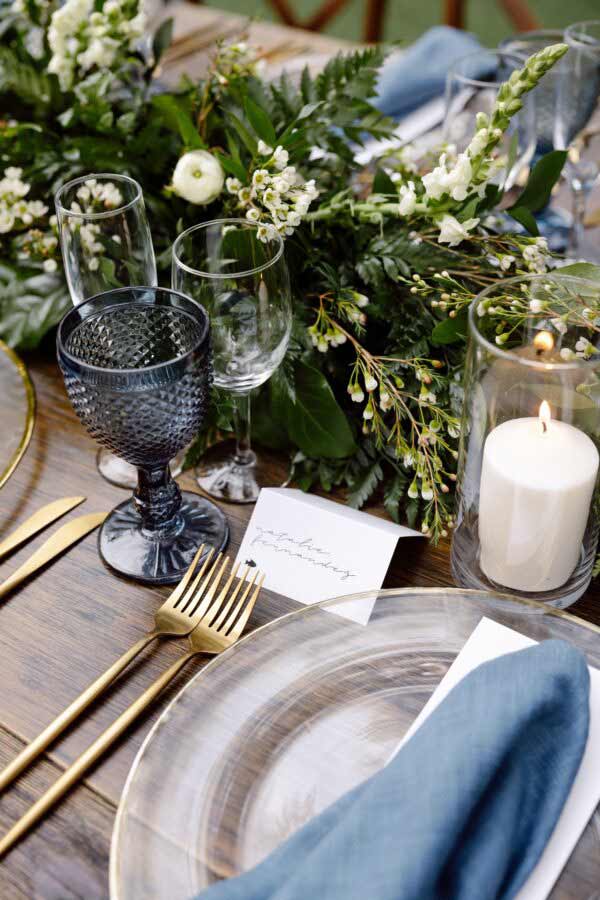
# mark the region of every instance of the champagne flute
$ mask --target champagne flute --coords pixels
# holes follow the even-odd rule
[[[250,392],[267,381],[283,360],[289,340],[292,320],[289,277],[283,254],[283,240],[273,226],[253,223],[242,219],[223,219],[194,226],[181,234],[174,243],[172,261],[172,287],[200,302],[208,311],[211,321],[215,385],[232,393],[235,401],[236,444],[232,448],[227,442],[210,448],[197,470],[198,485],[210,496],[232,502],[247,503],[256,501],[260,488],[273,484],[251,447]]]
[[[128,176],[112,173],[86,175],[72,180],[60,187],[54,196],[59,233],[66,277],[73,304],[78,305],[87,299],[105,290],[134,285],[157,286],[157,275],[154,251],[141,188],[138,182]],[[106,449],[100,449],[97,459],[98,469],[105,479],[120,487],[134,488],[137,483],[136,468]]]

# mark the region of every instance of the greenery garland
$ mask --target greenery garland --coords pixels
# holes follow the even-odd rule
[[[471,145],[459,155],[450,147],[429,167],[415,161],[409,148],[397,149],[366,169],[357,164],[354,147],[366,137],[390,138],[393,126],[372,104],[384,50],[373,48],[335,57],[315,79],[305,70],[298,86],[286,76],[272,83],[260,77],[260,56],[242,41],[219,45],[208,73],[199,84],[186,80],[175,90],[166,90],[154,76],[171,36],[170,22],[144,43],[145,17],[137,0],[31,0],[0,1],[0,156],[5,171],[0,181],[0,335],[14,346],[33,348],[69,306],[51,204],[52,193],[64,180],[93,171],[127,173],[141,183],[151,222],[161,281],[168,283],[171,243],[179,232],[195,222],[229,214],[275,225],[284,236],[294,292],[294,332],[285,363],[254,399],[253,433],[256,440],[292,455],[295,479],[303,489],[345,487],[349,504],[359,508],[381,488],[386,509],[395,520],[402,517],[437,539],[451,526],[458,437],[467,306],[481,288],[509,275],[544,271],[550,258],[531,214],[545,203],[564,163],[564,154],[552,153],[538,164],[511,214],[520,224],[518,233],[499,233],[493,226],[493,212],[504,199],[497,175],[512,162],[498,154],[498,146],[523,97],[567,49],[561,44],[536,53],[501,89],[492,117],[480,116]],[[232,429],[232,405],[226,396],[216,396],[209,422],[188,460],[200,454],[215,432]],[[80,201],[109,208],[115,199],[100,193],[92,181]],[[90,243],[108,277],[114,270],[112,260],[92,235]],[[511,340],[506,318],[498,318],[497,343]]]

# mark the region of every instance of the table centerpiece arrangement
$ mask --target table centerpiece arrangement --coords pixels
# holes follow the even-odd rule
[[[64,4],[17,1],[0,5],[0,85],[2,178],[0,182],[0,335],[17,348],[34,347],[70,305],[50,206],[53,189],[68,179],[92,172],[125,173],[138,180],[144,190],[161,283],[167,283],[172,241],[188,226],[220,217],[244,217],[264,228],[264,239],[273,225],[284,238],[293,296],[293,330],[284,362],[254,400],[253,437],[291,456],[295,480],[303,489],[344,487],[349,504],[359,508],[380,489],[388,514],[416,525],[436,540],[452,527],[468,305],[481,290],[510,276],[542,273],[553,263],[545,241],[538,236],[533,213],[546,202],[564,164],[565,152],[555,151],[538,161],[518,199],[504,195],[501,173],[511,164],[497,149],[524,96],[566,52],[566,45],[545,47],[509,76],[491,116],[480,115],[471,143],[461,154],[450,145],[422,160],[410,145],[386,153],[367,167],[356,162],[356,148],[366,137],[389,138],[394,126],[374,106],[378,76],[386,50],[376,47],[334,57],[315,78],[306,69],[298,85],[285,75],[273,82],[262,75],[260,53],[242,41],[219,44],[204,80],[168,89],[160,79],[160,60],[171,39],[171,23],[163,22],[151,41],[144,39],[146,17],[139,2],[69,0]],[[206,427],[188,455],[188,465],[198,460],[217,433],[232,430],[233,402],[224,392],[215,392]],[[485,303],[486,315],[497,316],[496,343],[510,344],[511,324],[501,304]],[[100,245],[91,262],[114,276],[120,247]],[[96,191],[92,178],[78,203],[108,210],[115,198]],[[497,225],[499,205],[515,220],[514,231]],[[592,304],[587,321],[591,338],[597,329],[597,311]],[[594,277],[595,268],[574,266],[570,272]],[[528,300],[510,314],[528,315]]]

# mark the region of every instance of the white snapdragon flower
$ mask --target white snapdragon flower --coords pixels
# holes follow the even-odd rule
[[[461,223],[453,216],[449,214],[445,214],[438,222],[440,229],[440,234],[438,238],[438,243],[446,243],[451,247],[459,244],[465,239],[469,238],[469,232],[473,230],[479,223],[479,218],[471,218]]]
[[[427,197],[434,200],[439,200],[442,196],[448,192],[447,184],[448,178],[448,171],[446,167],[446,160],[447,156],[444,152],[440,157],[438,166],[434,168],[431,172],[425,174],[422,178],[422,182],[424,186]]]
[[[472,159],[480,155],[488,142],[490,136],[487,127],[478,129],[467,148],[467,152],[471,159]]]
[[[399,214],[403,216],[408,216],[412,215],[416,208],[417,198],[414,182],[410,181],[405,185],[401,185],[399,189],[400,200],[399,205]]]
[[[447,175],[447,189],[454,200],[461,202],[467,197],[472,176],[472,167],[468,154],[464,153],[459,155],[454,166]]]

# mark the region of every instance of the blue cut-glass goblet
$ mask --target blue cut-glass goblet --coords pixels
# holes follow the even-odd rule
[[[173,583],[182,577],[201,542],[221,549],[227,542],[228,528],[225,516],[213,503],[194,493],[182,493],[171,476],[168,463],[198,432],[206,412],[212,377],[208,315],[202,306],[183,294],[157,287],[132,287],[100,293],[68,312],[59,325],[57,340],[58,358],[70,400],[90,435],[138,469],[138,485],[131,500],[117,506],[107,518],[99,535],[99,550],[104,562],[123,575],[155,584]]]

